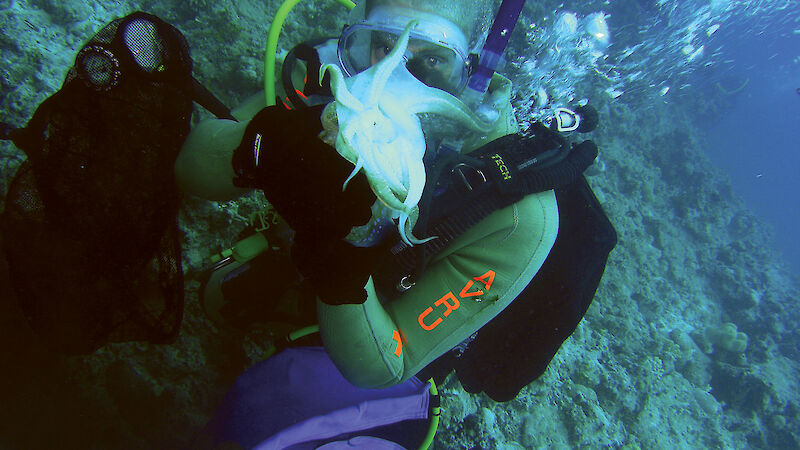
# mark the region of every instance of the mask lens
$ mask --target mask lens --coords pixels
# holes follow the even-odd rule
[[[412,42],[408,44],[412,51],[412,55],[407,62],[406,66],[410,73],[428,86],[435,87],[453,93],[458,89],[465,66],[456,55],[453,50],[423,41]]]
[[[441,89],[454,94],[461,88],[466,80],[466,63],[454,50],[430,41],[416,37],[412,35],[408,44],[406,54],[408,58],[406,66],[409,72],[422,82],[429,86]],[[394,47],[399,37],[399,33],[383,30],[377,30],[361,26],[354,26],[347,30],[340,39],[339,48],[340,61],[347,74],[351,76],[364,71],[384,58]]]
[[[371,66],[372,30],[365,29],[361,27],[350,27],[340,38],[338,49],[339,58],[343,68],[348,76],[353,76],[365,70]]]

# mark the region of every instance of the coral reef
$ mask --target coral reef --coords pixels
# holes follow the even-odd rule
[[[706,330],[709,339],[715,346],[730,352],[739,353],[744,353],[747,347],[748,339],[746,334],[738,331],[736,325],[730,322],[728,322],[719,327],[713,327]]]

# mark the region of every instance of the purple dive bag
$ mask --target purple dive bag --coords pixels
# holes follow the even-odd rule
[[[224,397],[214,416],[206,427],[204,435],[211,436],[214,445],[233,441],[247,449],[328,449],[347,448],[392,449],[415,448],[424,441],[429,424],[430,408],[429,385],[413,378],[401,384],[384,389],[363,389],[354,386],[344,379],[322,347],[300,347],[288,349],[250,368],[241,375]]]

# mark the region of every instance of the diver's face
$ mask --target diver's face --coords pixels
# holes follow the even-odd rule
[[[408,43],[407,50],[412,55],[405,65],[409,72],[422,82],[430,86],[445,86],[454,70],[454,66],[458,60],[452,50],[428,42],[417,40],[413,40]],[[370,58],[372,66],[382,60],[393,48],[397,40],[397,36],[391,33],[375,32],[372,37],[370,48]]]

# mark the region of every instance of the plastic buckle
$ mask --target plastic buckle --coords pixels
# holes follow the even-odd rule
[[[555,110],[555,118],[557,125],[558,132],[568,132],[576,130],[580,125],[580,115],[569,109],[560,107]]]
[[[465,163],[457,163],[451,171],[451,174],[456,175],[456,171],[459,178],[463,183],[467,190],[468,191],[472,191],[474,188],[473,184],[465,173],[464,168],[472,169],[471,170],[473,173],[473,178],[476,173],[480,178],[480,184],[486,183],[487,179],[484,173],[479,169],[471,166]]]

